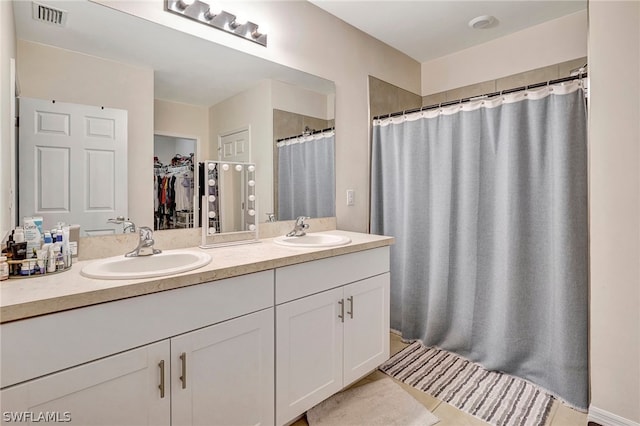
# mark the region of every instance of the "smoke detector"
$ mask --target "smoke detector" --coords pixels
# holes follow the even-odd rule
[[[490,28],[496,25],[498,21],[494,16],[487,15],[483,15],[474,18],[469,21],[468,24],[469,27],[475,29],[485,29]]]
[[[49,23],[58,26],[65,26],[67,17],[67,12],[63,10],[59,9],[46,5],[34,2],[32,2],[33,19],[39,21]]]

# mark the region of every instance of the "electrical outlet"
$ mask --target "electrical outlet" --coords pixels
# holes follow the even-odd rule
[[[355,203],[355,191],[351,189],[350,189],[346,191],[347,199],[347,206],[353,206]]]

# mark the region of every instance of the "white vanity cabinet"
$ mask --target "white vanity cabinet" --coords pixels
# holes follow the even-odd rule
[[[40,422],[56,420],[84,425],[285,425],[310,408],[377,368],[389,355],[389,247],[385,246],[318,259],[307,253],[306,262],[199,284],[162,291],[163,281],[126,283],[116,290],[121,298],[130,286],[143,285],[153,286],[151,293],[0,324],[0,398],[2,405],[2,424],[16,423],[18,419]]]
[[[273,270],[34,318],[2,325],[2,360],[3,388],[0,392],[4,423],[12,422],[3,413],[28,413],[32,416],[57,414],[61,420],[68,414],[72,424],[91,425],[221,425],[236,424],[269,425],[274,423],[274,377]]]
[[[0,396],[2,403],[2,424],[20,423],[19,418],[10,416],[22,416],[24,424],[41,416],[47,416],[49,422],[63,421],[78,425],[170,425],[170,409],[168,365],[161,369],[162,361],[168,362],[170,356],[169,341],[162,341],[39,378],[1,391]],[[164,399],[160,395],[160,384],[163,372],[167,372],[164,381],[166,388]]]
[[[172,408],[171,425],[273,425],[274,413],[274,357],[273,308],[264,310],[171,339],[171,404]]]
[[[385,247],[276,269],[276,424],[286,424],[312,407],[373,370],[389,357],[389,250]]]

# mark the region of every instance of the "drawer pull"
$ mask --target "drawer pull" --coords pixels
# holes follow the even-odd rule
[[[181,365],[181,374],[180,379],[182,383],[182,389],[186,389],[187,382],[186,371],[186,353],[184,352],[180,355]]]
[[[353,296],[351,296],[346,299],[350,302],[349,308],[350,310],[346,313],[349,314],[351,319],[353,319],[354,315],[354,301]]]
[[[163,360],[162,359],[158,365],[160,369],[160,383],[158,387],[160,390],[160,398],[164,398],[165,396],[165,361]]]
[[[338,303],[340,306],[340,313],[337,317],[341,319],[341,322],[344,322],[344,299],[342,299],[338,301]]]

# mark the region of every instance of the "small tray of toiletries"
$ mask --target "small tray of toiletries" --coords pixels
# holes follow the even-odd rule
[[[71,242],[71,227],[59,222],[57,228],[52,228],[51,232],[42,230],[43,226],[42,217],[24,217],[24,226],[17,226],[8,238],[6,248],[3,248],[0,258],[1,274],[0,279],[27,278],[41,277],[48,274],[64,272],[70,269],[72,265],[73,252]],[[75,227],[78,231],[80,227]]]
[[[60,255],[51,264],[48,259],[40,259],[34,258],[18,260],[7,260],[7,264],[9,265],[9,279],[18,279],[42,277],[48,275],[55,274],[67,271],[71,269],[72,261],[71,255],[61,257]]]

